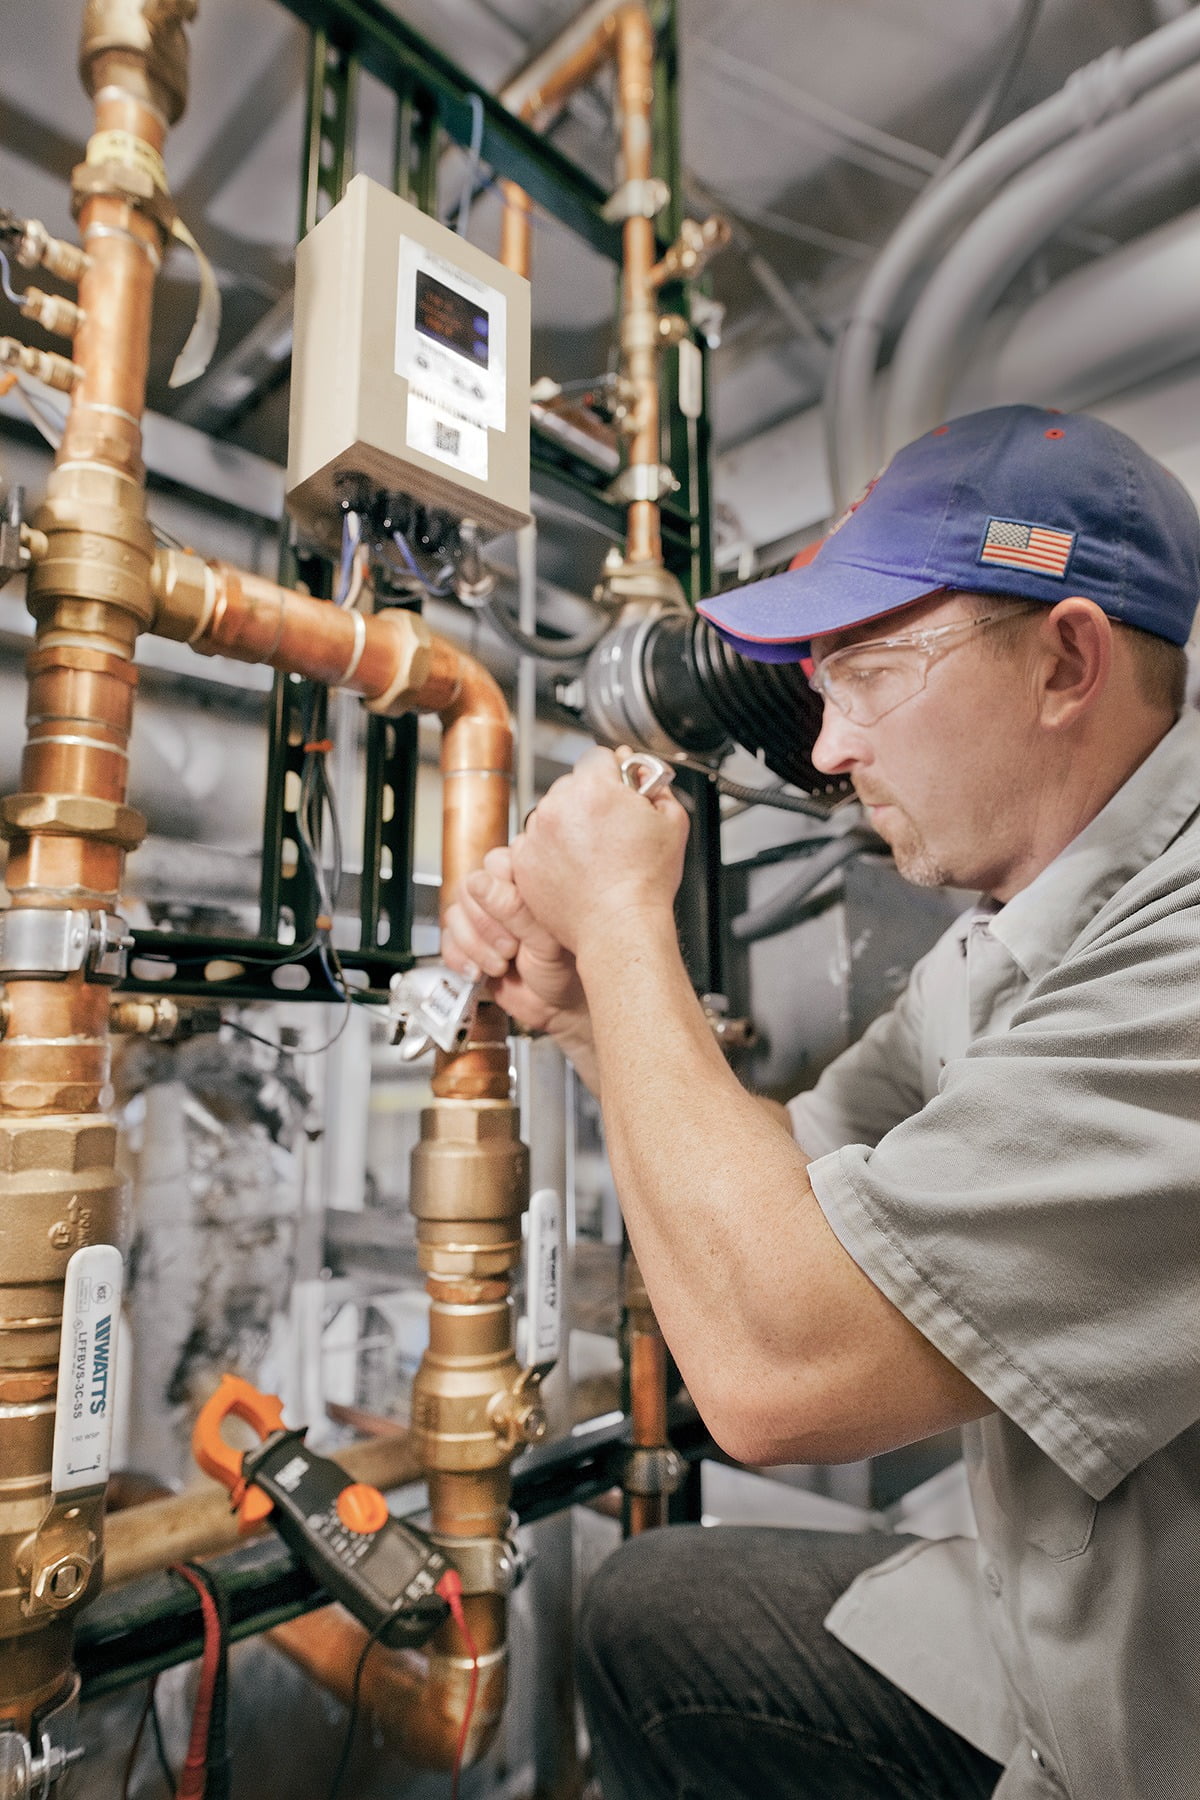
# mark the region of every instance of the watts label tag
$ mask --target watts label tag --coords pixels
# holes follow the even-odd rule
[[[115,1349],[120,1315],[123,1267],[121,1252],[111,1245],[89,1245],[77,1251],[69,1261],[66,1274],[51,1482],[55,1495],[101,1486],[108,1480],[115,1392]]]

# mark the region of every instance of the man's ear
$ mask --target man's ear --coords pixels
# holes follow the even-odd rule
[[[1090,599],[1071,595],[1055,605],[1042,622],[1040,634],[1041,721],[1051,729],[1062,729],[1071,725],[1096,703],[1107,687],[1113,665],[1113,627],[1105,612]]]

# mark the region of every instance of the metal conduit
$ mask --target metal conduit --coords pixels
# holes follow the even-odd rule
[[[915,202],[872,266],[840,335],[826,392],[827,438],[836,512],[858,494],[880,465],[879,438],[874,416],[874,379],[880,346],[906,288],[955,230],[1016,175],[1069,138],[1094,128],[1200,57],[1200,11],[1191,11],[1122,51],[1114,51],[1075,72],[1062,89],[996,133],[942,181],[935,183]]]
[[[1041,243],[1124,175],[1193,136],[1200,99],[1200,68],[1192,67],[1156,87],[1128,111],[1053,151],[1011,184],[970,225],[935,272],[902,337],[894,361],[884,447],[891,453],[945,416],[953,383],[985,318],[1008,283]]]

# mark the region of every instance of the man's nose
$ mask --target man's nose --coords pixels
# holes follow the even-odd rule
[[[847,774],[866,760],[866,749],[862,731],[843,715],[839,709],[825,700],[821,729],[811,752],[811,759],[817,770],[829,775]]]

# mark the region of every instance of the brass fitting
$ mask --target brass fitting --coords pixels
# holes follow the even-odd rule
[[[422,1112],[420,1141],[413,1151],[410,1208],[417,1222],[419,1266],[436,1277],[484,1279],[503,1274],[514,1265],[520,1256],[522,1215],[528,1203],[528,1150],[518,1137],[517,1111],[508,1100],[440,1100]]]
[[[152,104],[174,124],[186,105],[188,82],[188,52],[183,26],[195,16],[196,0],[86,0],[78,61],[82,82],[93,97],[104,76],[106,63],[114,59],[124,65],[124,85]]]
[[[24,222],[24,228],[17,250],[17,260],[25,267],[32,268],[41,266],[60,279],[77,285],[91,262],[85,251],[79,246],[52,236],[40,220],[30,219]]]
[[[83,837],[112,844],[124,850],[133,850],[141,843],[146,831],[146,820],[134,807],[82,795],[31,793],[11,795],[0,800],[0,837],[10,840],[36,832],[50,836]]]
[[[143,1036],[157,1042],[170,1041],[178,1031],[180,1018],[178,1005],[166,996],[139,998],[114,998],[110,1004],[109,1029],[115,1034]]]
[[[75,462],[52,473],[45,498],[32,523],[47,536],[48,547],[31,572],[27,598],[29,609],[41,623],[56,604],[65,600],[74,605],[90,602],[130,615],[133,633],[150,625],[153,614],[150,581],[155,541],[145,518],[142,490],[116,470]]]
[[[153,608],[152,627],[156,635],[178,641],[191,642],[202,634],[211,620],[216,603],[217,587],[216,575],[212,565],[193,553],[172,549],[159,548],[154,554],[151,566],[150,585]]]
[[[378,625],[389,627],[396,639],[396,677],[385,691],[366,702],[368,711],[387,717],[397,717],[418,705],[422,689],[426,686],[433,668],[433,632],[419,615],[404,610],[390,609],[376,617]]]
[[[20,312],[25,316],[32,319],[48,331],[73,339],[78,330],[83,316],[80,308],[72,301],[63,296],[48,293],[31,285],[21,296]]]
[[[1,337],[0,342],[0,366],[11,368],[30,375],[55,389],[69,393],[82,378],[83,372],[79,365],[56,353],[36,349],[10,337]]]
[[[680,235],[650,272],[650,285],[656,289],[670,281],[695,279],[702,273],[711,259],[731,241],[732,229],[729,221],[720,215],[714,215],[702,222],[689,219],[683,220]]]

